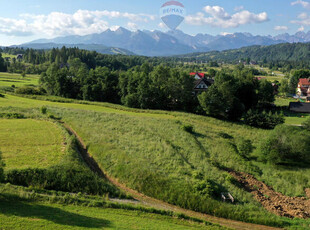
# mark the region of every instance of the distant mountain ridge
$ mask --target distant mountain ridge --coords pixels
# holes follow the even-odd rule
[[[168,56],[192,53],[195,52],[220,51],[231,49],[236,49],[244,47],[256,45],[263,46],[272,45],[282,43],[310,42],[310,33],[300,32],[293,35],[286,34],[282,34],[275,36],[267,36],[253,35],[249,33],[238,33],[214,36],[207,34],[198,34],[194,36],[186,34],[179,30],[163,32],[157,30],[153,31],[144,30],[132,31],[119,27],[117,30],[113,31],[109,29],[99,34],[92,34],[84,36],[73,35],[64,37],[59,37],[52,39],[41,39],[28,43],[20,45],[21,46],[30,48],[35,43],[37,48],[50,46],[46,44],[53,44],[57,45],[64,44],[70,46],[78,44],[78,47],[90,50],[95,50],[102,53],[107,52],[103,47],[119,47],[109,49],[119,49],[124,55],[129,53],[146,56]]]

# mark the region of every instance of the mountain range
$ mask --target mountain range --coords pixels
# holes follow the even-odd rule
[[[44,49],[49,49],[53,47],[67,46],[72,47],[74,46],[82,49],[93,50],[101,53],[114,54],[118,54],[152,56],[167,56],[184,54],[197,52],[220,51],[256,45],[264,46],[282,43],[295,43],[299,42],[303,43],[310,42],[310,31],[307,33],[303,32],[299,32],[293,35],[287,34],[288,33],[275,36],[267,36],[253,35],[249,33],[239,33],[220,35],[215,36],[207,34],[200,33],[194,36],[186,34],[179,30],[164,32],[156,30],[152,31],[145,30],[131,31],[121,27],[114,31],[109,29],[99,34],[92,34],[84,36],[73,35],[51,39],[41,39],[20,45],[19,46],[27,48]]]

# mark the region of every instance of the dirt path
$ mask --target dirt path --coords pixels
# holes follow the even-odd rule
[[[304,197],[289,197],[282,194],[274,191],[273,189],[262,182],[257,180],[254,176],[245,173],[241,173],[232,171],[228,172],[237,179],[243,186],[246,190],[254,195],[255,199],[259,201],[266,209],[276,214],[277,215],[292,218],[296,217],[301,218],[310,218],[310,200]],[[306,191],[308,198],[310,195],[310,189],[307,189]]]
[[[121,183],[116,179],[107,175],[104,171],[97,163],[94,159],[88,152],[85,144],[80,136],[66,123],[61,124],[66,128],[68,132],[76,137],[79,143],[79,150],[82,157],[90,168],[99,175],[104,177],[110,181],[114,185],[127,193],[142,204],[146,206],[158,209],[168,210],[173,212],[182,213],[188,216],[197,218],[220,225],[226,227],[233,229],[240,230],[275,230],[281,228],[277,228],[261,225],[253,224],[221,218],[189,210],[181,208],[177,206],[169,204],[165,202],[149,197],[137,191],[132,189]]]

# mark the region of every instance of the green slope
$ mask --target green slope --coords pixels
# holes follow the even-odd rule
[[[232,219],[276,226],[288,226],[296,223],[289,219],[278,217],[265,211],[263,207],[255,201],[251,195],[235,184],[231,177],[221,168],[225,167],[253,174],[259,179],[272,186],[278,191],[290,196],[304,196],[304,188],[310,187],[310,169],[304,168],[275,168],[269,165],[258,163],[255,159],[260,141],[268,135],[269,131],[257,129],[234,123],[226,122],[211,118],[183,113],[173,112],[136,110],[104,103],[82,102],[88,104],[79,104],[75,101],[59,99],[73,103],[67,103],[36,100],[8,95],[4,98],[0,98],[0,105],[4,111],[14,109],[27,112],[34,108],[38,110],[43,105],[47,106],[49,112],[57,116],[74,128],[87,144],[89,151],[104,170],[130,187],[146,194],[186,208]],[[256,149],[250,161],[239,156],[235,147],[241,137],[251,140]],[[222,203],[218,194],[223,191],[229,191],[237,200],[236,204]],[[191,124],[196,132],[190,133],[183,130],[182,125]],[[309,225],[309,221],[299,221],[305,225]],[[57,98],[47,98],[41,97],[42,99],[57,100]],[[12,104],[15,108],[9,108]]]

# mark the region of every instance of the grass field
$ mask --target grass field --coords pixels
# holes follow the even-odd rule
[[[28,73],[24,79],[20,74],[16,74],[6,73],[0,72],[0,88],[5,87],[11,87],[13,84],[15,87],[19,87],[29,85],[38,85],[39,77],[38,75],[28,75]]]
[[[0,201],[0,223],[1,229],[45,229],[155,229],[164,229],[162,230],[171,229],[179,230],[188,229],[225,229],[212,226],[212,227],[172,218],[158,215],[145,213],[138,211],[132,211],[117,209],[107,209],[97,208],[66,205],[48,204],[23,202],[19,201],[15,202]]]
[[[2,153],[3,159],[6,165],[6,170],[14,169],[37,168],[46,168],[50,166],[58,164],[66,154],[63,142],[64,142],[64,136],[61,129],[51,122],[29,119],[0,119],[0,150]]]
[[[253,157],[258,153],[260,142],[268,135],[270,131],[253,128],[240,124],[222,121],[212,118],[177,112],[149,111],[136,110],[104,103],[91,103],[87,104],[52,102],[7,95],[5,98],[0,98],[0,106],[3,111],[38,111],[41,106],[46,105],[49,112],[57,116],[74,128],[87,144],[89,151],[100,165],[110,174],[129,186],[148,195],[185,207],[190,207],[195,210],[204,210],[211,214],[228,218],[279,226],[287,226],[292,220],[285,218],[281,218],[267,212],[255,201],[251,195],[231,182],[227,173],[219,169],[215,164],[219,164],[232,169],[253,174],[258,178],[282,193],[294,196],[304,196],[304,188],[310,187],[310,169],[305,169],[292,168],[288,169],[274,167],[256,162],[255,159],[247,161],[238,155],[234,147],[242,137],[251,140],[256,148]],[[210,199],[196,191],[187,189],[195,187],[196,180],[193,175],[199,172],[219,186],[220,191],[230,191],[238,202],[234,205],[223,203],[216,199]],[[188,133],[181,128],[185,124],[192,124],[195,133]],[[309,224],[308,220],[301,223]]]
[[[13,58],[15,57],[16,59],[16,55],[14,55],[6,53],[1,53],[2,57],[4,58],[8,57],[12,59]]]
[[[13,186],[8,184],[4,185],[0,184],[0,228],[3,229],[90,229],[204,229],[221,230],[226,228],[196,219],[191,219],[190,217],[171,212],[157,210],[135,205],[121,204],[111,202],[99,196],[87,196],[79,194],[40,190],[36,191],[18,186]]]

